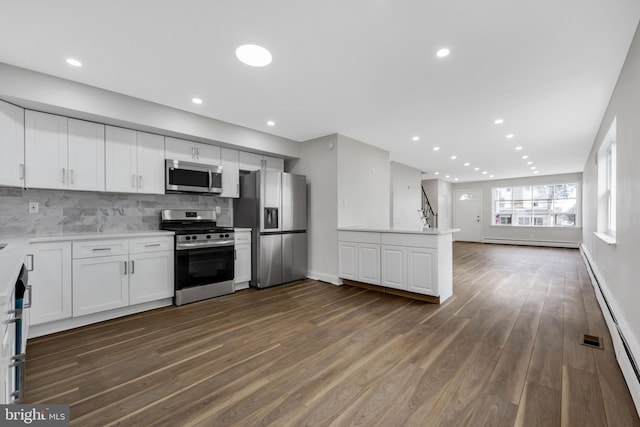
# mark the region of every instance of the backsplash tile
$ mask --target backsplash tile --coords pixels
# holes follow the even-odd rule
[[[14,236],[40,234],[78,233],[87,232],[120,232],[159,229],[161,209],[214,209],[219,206],[222,212],[217,215],[219,226],[233,226],[233,199],[211,196],[187,195],[178,194],[160,195],[112,193],[96,193],[76,191],[0,188],[0,236]],[[39,212],[35,214],[28,214],[28,202],[39,202]]]

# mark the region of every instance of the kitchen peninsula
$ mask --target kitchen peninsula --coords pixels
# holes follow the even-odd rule
[[[360,227],[340,227],[338,233],[339,277],[343,283],[439,304],[451,297],[453,293],[452,266],[452,234],[459,229],[380,229]]]

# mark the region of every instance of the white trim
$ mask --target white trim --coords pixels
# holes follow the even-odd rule
[[[472,242],[483,242],[484,228],[484,217],[483,213],[484,209],[483,196],[483,191],[482,187],[466,187],[468,188],[456,189],[453,190],[452,211],[452,228],[460,228],[458,224],[456,224],[456,217],[457,205],[459,202],[460,195],[466,193],[478,193],[479,197],[478,198],[480,209],[480,229],[478,239]]]
[[[594,232],[593,234],[604,242],[609,245],[616,245],[617,241],[616,242],[616,237],[605,233],[599,232]]]
[[[307,278],[315,280],[317,280],[329,283],[336,285],[340,285],[342,284],[337,275],[333,275],[314,271],[308,271],[307,274]]]
[[[30,326],[28,332],[28,339],[76,328],[137,313],[159,308],[173,305],[173,298],[166,298],[164,299],[150,302],[121,308],[74,318],[70,318],[57,321]]]
[[[637,363],[640,361],[640,345],[635,339],[630,328],[622,316],[621,310],[619,309],[615,300],[611,295],[608,287],[602,275],[593,260],[584,244],[581,244],[580,247],[585,263],[589,265],[592,269],[587,268],[597,299],[604,317],[612,339],[615,351],[616,358],[626,382],[638,413],[640,416],[640,382],[633,369],[631,361],[624,346],[623,337],[626,341],[630,353]]]
[[[580,244],[579,242],[563,241],[534,240],[523,239],[504,238],[484,238],[483,243],[503,244],[520,245],[537,246],[550,247],[573,248],[579,248]]]

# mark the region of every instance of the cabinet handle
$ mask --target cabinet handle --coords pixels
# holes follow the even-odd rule
[[[145,247],[158,247],[162,244],[159,243],[155,243],[157,244],[145,244]]]
[[[196,159],[195,147],[192,147],[192,159],[196,160],[194,159]]]
[[[12,309],[7,311],[7,314],[12,315],[13,315],[13,317],[8,319],[3,322],[3,324],[7,324],[16,323],[17,321],[22,319],[22,310],[20,309]]]
[[[69,171],[70,175],[70,184],[74,184],[74,169],[70,169]]]
[[[101,248],[93,248],[92,251],[109,251],[113,248],[108,247],[105,247]]]
[[[27,271],[34,271],[34,255],[32,254],[27,254]]]
[[[142,175],[138,175],[138,188],[142,188]]]
[[[13,403],[17,403],[19,404],[24,402],[24,395],[26,376],[26,353],[21,353],[12,357],[13,363],[9,366],[19,368],[19,388],[11,393],[11,397],[15,397]]]
[[[131,185],[134,189],[136,186],[136,175],[134,174],[132,174]]]
[[[24,164],[20,164],[20,180],[24,180],[25,178],[25,166]]]
[[[199,160],[199,147],[196,147],[196,159]]]
[[[32,304],[32,285],[27,285],[25,291],[26,295],[28,295],[28,300],[25,296],[25,301],[28,301],[23,303],[23,308],[31,308]]]
[[[134,274],[135,272],[135,261],[133,260],[131,260],[131,274]]]
[[[127,275],[127,262],[125,261],[123,261],[124,267],[124,275]]]
[[[236,184],[237,189],[236,190],[236,196],[239,196],[239,184],[240,183]]]
[[[62,183],[65,183],[66,179],[66,168],[62,168]]]

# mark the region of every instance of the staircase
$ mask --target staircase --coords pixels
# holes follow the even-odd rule
[[[421,186],[422,194],[422,208],[418,212],[424,228],[438,228],[438,214],[434,212],[431,206],[425,191]]]

